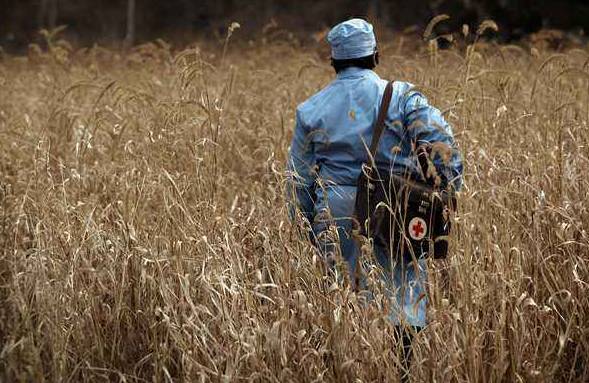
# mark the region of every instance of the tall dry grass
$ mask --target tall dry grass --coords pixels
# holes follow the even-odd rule
[[[337,286],[321,276],[320,261],[299,230],[288,222],[283,195],[283,165],[292,130],[294,107],[334,77],[326,59],[314,49],[302,48],[282,36],[242,46],[193,47],[177,53],[162,41],[144,45],[125,53],[98,48],[75,50],[48,32],[48,48],[32,46],[27,57],[5,57],[0,65],[0,379],[5,382],[58,381],[396,381],[399,364],[392,329],[384,318],[383,299],[364,309],[346,286]],[[450,259],[431,264],[429,326],[416,338],[412,380],[439,382],[583,382],[589,380],[589,235],[589,51],[585,48],[561,53],[479,43],[441,52],[433,45],[398,38],[382,42],[381,76],[415,82],[445,114],[453,126],[465,160],[465,183]]]

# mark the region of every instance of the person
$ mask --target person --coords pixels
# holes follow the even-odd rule
[[[357,188],[356,184],[364,163],[368,161],[367,150],[384,91],[388,81],[379,77],[373,70],[380,61],[373,26],[365,20],[354,18],[341,23],[332,28],[327,37],[331,50],[331,62],[337,77],[324,88],[297,107],[295,128],[289,152],[287,168],[291,193],[291,205],[310,224],[312,240],[328,262],[333,262],[334,255],[340,254],[345,261],[353,288],[363,288],[359,267],[361,248],[352,236],[352,219]],[[460,189],[462,182],[462,161],[453,137],[452,129],[439,110],[429,104],[426,98],[409,83],[394,80],[392,97],[387,113],[385,125],[374,160],[380,170],[402,175],[423,176],[413,148],[415,143],[434,145],[438,142],[451,149],[451,156],[433,153],[433,163],[442,186]],[[406,253],[397,259],[392,259],[384,248],[375,248],[373,254],[380,266],[391,303],[388,319],[399,328],[409,328],[418,331],[426,325],[426,260]],[[407,360],[413,331],[400,330]]]

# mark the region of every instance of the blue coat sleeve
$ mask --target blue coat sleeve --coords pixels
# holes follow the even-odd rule
[[[314,154],[313,145],[309,135],[309,129],[304,123],[300,110],[297,108],[296,117],[296,122],[294,134],[289,151],[287,169],[287,196],[289,204],[289,213],[292,220],[296,215],[297,208],[311,224],[313,222],[315,195],[315,173],[314,169],[316,161]]]
[[[429,176],[440,176],[439,180],[443,186],[452,186],[456,190],[460,190],[462,183],[462,177],[463,167],[461,155],[455,142],[451,126],[448,124],[438,109],[430,105],[425,97],[420,93],[416,91],[410,91],[405,94],[404,111],[404,125],[407,130],[408,136],[416,146],[424,145],[430,149],[430,159],[433,163],[436,174],[429,174]]]

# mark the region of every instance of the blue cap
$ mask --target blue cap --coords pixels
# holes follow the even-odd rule
[[[369,23],[362,19],[354,18],[341,23],[332,28],[327,37],[328,42],[331,46],[331,55],[333,59],[340,60],[351,59],[369,56],[375,52],[376,48],[376,39],[373,30],[373,26]]]

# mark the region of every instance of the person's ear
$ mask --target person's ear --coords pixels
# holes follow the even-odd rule
[[[376,51],[375,50],[373,58],[375,66],[377,66],[379,63],[379,53],[380,52]]]

